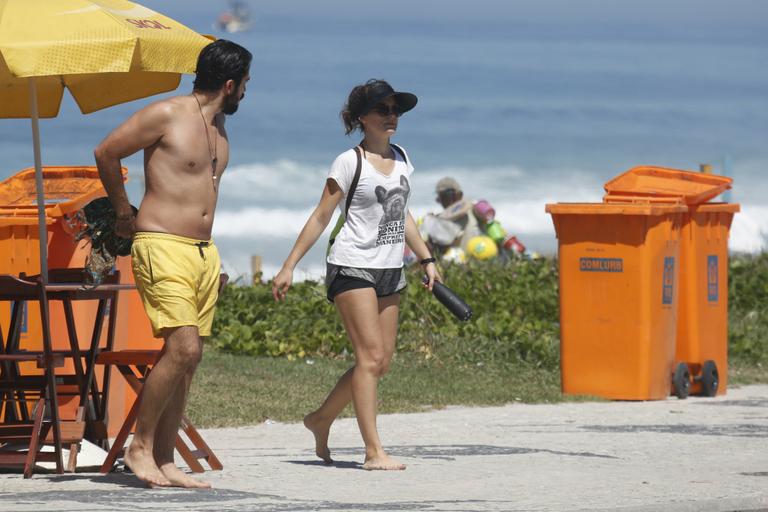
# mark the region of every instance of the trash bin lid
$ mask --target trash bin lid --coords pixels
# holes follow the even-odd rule
[[[43,177],[44,198],[47,217],[58,217],[79,210],[94,198],[106,195],[95,166],[43,166]],[[37,200],[34,168],[27,168],[0,182],[0,216],[12,223],[25,223],[22,219],[26,217],[34,218],[28,223],[37,223]],[[127,181],[127,169],[123,166],[122,171],[125,180]],[[12,216],[16,220],[9,220]]]
[[[545,205],[545,212],[554,215],[635,215],[658,216],[676,213],[682,213],[688,210],[687,206],[682,204],[668,203],[657,204],[649,203],[620,203],[616,204],[596,203],[551,203]]]
[[[691,208],[691,212],[706,213],[736,213],[740,212],[740,204],[736,203],[729,203],[717,202],[715,203],[705,203],[700,205],[696,205],[695,208]]]
[[[37,225],[39,222],[37,215],[19,215],[15,212],[9,212],[0,210],[0,227],[29,226]],[[50,216],[46,216],[46,225],[50,225],[54,223],[54,219]]]
[[[650,166],[637,166],[605,183],[604,188],[607,193],[604,198],[604,202],[638,202],[645,198],[654,202],[684,203],[690,205],[703,203],[731,188],[732,178],[718,175]]]
[[[630,195],[612,194],[611,193],[604,195],[603,200],[604,204],[648,204],[671,205],[679,205],[688,206],[683,199],[679,197],[638,195]]]

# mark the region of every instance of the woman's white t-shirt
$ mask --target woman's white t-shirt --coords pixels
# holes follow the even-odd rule
[[[360,177],[345,221],[330,250],[327,260],[331,264],[361,268],[402,268],[405,245],[405,224],[411,187],[410,179],[413,169],[409,158],[404,159],[394,147],[395,164],[391,173],[385,176],[363,157]],[[339,203],[339,209],[343,216],[348,193],[353,180],[357,163],[357,155],[353,148],[336,157],[327,178],[335,180],[345,195]]]

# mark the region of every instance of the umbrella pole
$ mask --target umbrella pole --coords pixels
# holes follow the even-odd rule
[[[40,254],[40,273],[42,281],[44,285],[48,284],[48,266],[47,235],[46,216],[45,212],[44,191],[40,144],[39,127],[39,118],[37,96],[37,89],[35,80],[33,77],[29,79],[29,89],[31,120],[34,153],[35,173],[38,213],[39,240]]]

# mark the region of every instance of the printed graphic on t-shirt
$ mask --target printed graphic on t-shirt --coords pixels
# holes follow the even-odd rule
[[[376,246],[395,244],[404,242],[405,238],[405,211],[410,189],[409,182],[405,176],[400,176],[400,186],[388,190],[381,186],[376,186],[375,193],[378,201],[381,205],[383,209],[383,214],[378,227],[378,233],[376,242]]]

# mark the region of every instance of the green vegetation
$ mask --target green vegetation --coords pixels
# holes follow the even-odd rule
[[[768,363],[768,252],[755,256],[739,256],[731,259],[729,271],[729,353],[731,361],[740,365],[765,367]]]
[[[547,259],[446,267],[443,272],[448,284],[473,306],[475,314],[471,322],[459,323],[418,285],[417,269],[408,276],[411,284],[403,295],[397,358],[380,388],[380,412],[409,412],[452,405],[498,405],[511,402],[548,402],[566,399],[560,394],[558,281],[557,262]],[[327,301],[322,283],[307,282],[294,285],[285,303],[275,305],[269,286],[228,286],[219,303],[214,332],[194,384],[188,415],[199,425],[209,427],[253,424],[268,418],[281,421],[296,421],[319,404],[342,373],[352,364],[351,349],[334,308]],[[755,256],[735,256],[730,261],[729,298],[729,381],[731,385],[768,382],[768,264],[768,253]]]
[[[473,263],[466,266],[449,266],[444,269],[445,281],[473,307],[474,315],[471,322],[459,323],[418,284],[420,277],[417,269],[409,270],[409,286],[403,295],[398,350],[420,354],[426,359],[434,358],[469,365],[495,363],[506,365],[523,362],[537,367],[556,368],[558,363],[558,321],[557,266],[553,260],[518,260],[507,263]],[[286,356],[290,359],[310,355],[333,356],[348,353],[351,349],[335,309],[326,299],[323,283],[305,282],[294,285],[284,303],[275,304],[269,286],[242,287],[228,286],[220,300],[210,343],[218,349],[234,353],[262,356]]]
[[[428,296],[420,285],[418,269],[410,269],[408,279],[410,284],[403,295],[398,350],[458,364],[486,364],[517,365],[522,362],[537,367],[553,369],[558,367],[559,314],[557,262],[551,259],[515,260],[506,263],[487,263],[473,262],[465,266],[446,266],[443,272],[447,284],[473,306],[474,316],[470,322],[459,323],[435,300]],[[228,286],[220,299],[210,344],[222,351],[257,356],[285,356],[289,359],[311,356],[337,356],[351,351],[340,321],[333,307],[325,298],[324,286],[316,281],[295,284],[284,303],[275,304],[269,286]],[[768,266],[768,253],[755,256],[736,256],[731,258],[729,273],[729,339],[731,359],[747,365],[768,364]]]

